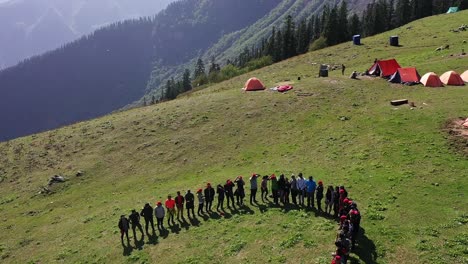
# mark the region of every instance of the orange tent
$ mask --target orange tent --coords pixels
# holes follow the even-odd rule
[[[454,71],[447,71],[449,72],[446,72],[442,75],[441,75],[440,79],[444,84],[448,85],[452,85],[459,86],[464,85],[464,82],[459,74]]]
[[[265,85],[258,79],[254,77],[252,78],[251,78],[246,82],[244,87],[243,90],[248,91],[264,90],[265,89]]]
[[[424,86],[429,87],[443,87],[443,85],[438,75],[433,72],[430,72],[423,75],[420,81]]]
[[[461,77],[463,81],[468,83],[468,70],[466,70],[461,76]]]

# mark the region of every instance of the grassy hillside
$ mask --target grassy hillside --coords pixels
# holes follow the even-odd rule
[[[384,34],[363,40],[364,46],[353,46],[348,43],[297,57],[184,96],[176,100],[148,107],[122,112],[48,132],[18,139],[0,144],[0,211],[1,215],[0,252],[2,263],[148,263],[152,262],[165,263],[329,263],[336,227],[334,222],[311,211],[285,210],[264,206],[246,208],[228,213],[225,217],[199,218],[200,222],[181,226],[154,240],[147,239],[134,250],[122,249],[116,224],[120,215],[149,202],[161,201],[168,194],[203,187],[206,182],[216,184],[238,175],[303,172],[328,183],[347,185],[352,198],[356,200],[363,215],[362,225],[365,231],[357,251],[352,256],[352,263],[467,263],[468,229],[468,200],[466,196],[468,168],[468,159],[454,151],[441,127],[449,119],[468,115],[467,86],[435,89],[413,86],[391,85],[378,78],[349,79],[338,71],[331,72],[329,78],[316,78],[319,63],[346,64],[348,74],[353,70],[364,71],[374,59],[395,57],[403,66],[416,66],[421,74],[430,70],[440,74],[450,69],[462,72],[468,68],[467,58],[458,56],[462,48],[468,48],[461,40],[468,39],[468,32],[454,33],[448,31],[468,22],[466,12],[428,18]],[[258,76],[270,87],[285,81],[293,82],[294,90],[285,94],[269,92],[241,93],[240,89],[249,76]],[[57,187],[52,195],[39,195],[40,186],[46,185],[48,177],[61,173],[70,180]],[[389,100],[406,98],[415,102],[416,108],[390,106]],[[388,36],[399,34],[402,47],[387,47]],[[434,52],[435,47],[450,44],[450,50]],[[86,171],[83,177],[74,177],[77,170]],[[298,96],[299,91],[312,96]],[[347,121],[340,121],[341,116],[349,117]]]

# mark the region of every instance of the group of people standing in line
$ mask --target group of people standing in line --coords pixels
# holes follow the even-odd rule
[[[263,176],[254,173],[249,179],[250,185],[250,205],[258,204],[257,197],[258,181],[261,177],[260,188],[261,192],[260,196],[263,203],[270,202],[269,197],[273,199],[273,203],[277,206],[284,206],[292,204],[299,207],[314,208],[316,203],[318,211],[335,217],[340,223],[340,232],[335,243],[337,248],[332,264],[346,263],[350,250],[354,247],[359,229],[360,219],[360,214],[355,202],[348,198],[348,194],[344,186],[336,187],[328,186],[325,192],[322,180],[317,182],[310,176],[307,180],[300,172],[297,177],[293,174],[289,180],[283,173],[278,179],[275,174]],[[209,182],[204,189],[199,188],[194,195],[189,189],[183,196],[178,190],[176,196],[169,195],[163,206],[161,201],[156,202],[155,209],[147,202],[139,214],[134,208],[128,217],[121,215],[118,225],[121,232],[121,241],[124,246],[124,234],[127,239],[127,243],[130,244],[128,232],[131,225],[135,241],[137,237],[136,231],[137,227],[144,238],[144,233],[140,220],[140,216],[144,218],[146,232],[149,236],[148,230],[150,225],[154,235],[155,231],[153,217],[157,219],[157,228],[160,232],[165,230],[164,219],[167,214],[167,226],[175,225],[174,217],[184,220],[184,206],[189,219],[195,219],[195,204],[197,198],[197,215],[202,216],[212,212],[213,202],[217,193],[217,202],[216,209],[218,213],[223,214],[225,199],[227,208],[236,209],[236,206],[244,206],[245,192],[245,182],[242,176],[238,176],[233,181],[227,180],[225,184],[219,184],[214,188]],[[322,201],[325,197],[325,210],[322,209]]]

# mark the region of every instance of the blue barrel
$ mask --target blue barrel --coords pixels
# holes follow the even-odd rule
[[[399,40],[398,36],[391,36],[390,39],[390,45],[393,46],[399,46]]]
[[[353,38],[353,44],[356,45],[361,45],[361,35],[354,35]]]

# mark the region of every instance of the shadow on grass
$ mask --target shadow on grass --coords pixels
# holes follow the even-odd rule
[[[154,233],[150,235],[148,235],[148,242],[146,243],[153,245],[155,245],[159,243],[158,238],[158,236]]]
[[[168,237],[169,233],[169,231],[165,228],[164,228],[160,230],[160,236],[164,239]]]
[[[183,216],[180,221],[180,219],[177,220],[180,224],[181,227],[186,230],[189,230],[190,226],[190,225]]]
[[[365,235],[365,229],[361,227],[359,233],[358,239],[357,240],[358,244],[356,247],[352,252],[356,255],[357,255],[359,259],[356,258],[352,256],[350,256],[350,263],[354,264],[355,263],[359,263],[363,262],[366,264],[377,264],[377,258],[378,256],[376,248],[375,243]]]
[[[144,241],[144,237],[143,236],[140,240],[134,239],[135,249],[140,250],[142,250],[145,243]]]
[[[254,214],[255,212],[248,206],[244,204],[245,205],[241,205],[239,208],[239,211],[245,214]]]
[[[179,233],[181,230],[180,226],[178,225],[180,224],[176,224],[174,223],[170,226],[169,227],[169,228],[171,232],[171,233],[178,234],[179,234]]]
[[[200,221],[195,217],[191,217],[193,218],[189,218],[190,224],[193,226],[198,227],[200,225]]]
[[[129,243],[126,245],[122,243],[123,249],[123,256],[130,256],[133,250],[133,246],[132,248]]]

